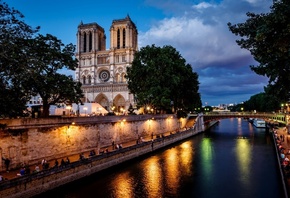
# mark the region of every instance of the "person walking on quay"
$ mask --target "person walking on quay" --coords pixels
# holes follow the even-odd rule
[[[4,158],[2,157],[3,162],[4,160],[5,167],[7,172],[9,172],[10,159],[8,158]]]
[[[61,167],[63,167],[67,164],[66,163],[63,158],[61,161]]]
[[[45,167],[48,165],[46,165],[47,163],[46,159],[43,159],[41,163],[42,167],[43,170],[47,168]]]
[[[112,141],[112,150],[115,150],[115,143],[116,142]]]
[[[65,164],[67,165],[70,164],[70,161],[68,157],[67,156]]]
[[[40,169],[38,163],[36,166],[35,164],[35,168],[34,172],[40,172]]]
[[[55,162],[54,167],[57,168],[59,164],[59,163],[57,159],[55,159]]]

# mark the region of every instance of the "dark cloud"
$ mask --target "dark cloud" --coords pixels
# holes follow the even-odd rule
[[[267,79],[254,73],[248,66],[257,64],[247,50],[241,49],[235,42],[238,38],[230,32],[227,26],[227,22],[240,23],[246,21],[246,12],[263,13],[268,12],[273,0],[238,0],[234,1],[230,0],[218,1],[214,3],[190,1],[169,1],[162,0],[157,2],[152,0],[145,1],[152,6],[155,6],[167,12],[169,17],[154,23],[148,31],[139,33],[140,46],[154,44],[161,46],[168,45],[175,47],[199,75],[200,88],[203,104],[206,102],[210,105],[237,103],[247,100],[253,95],[262,92],[267,83]]]

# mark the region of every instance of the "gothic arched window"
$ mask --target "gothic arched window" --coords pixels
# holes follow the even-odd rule
[[[98,40],[99,38],[98,43],[98,50],[102,50],[102,35],[100,34],[99,33]]]
[[[87,48],[86,42],[87,44],[87,38],[85,37],[87,37],[86,33],[84,33],[83,38],[83,52],[86,52],[86,46]]]
[[[117,49],[120,49],[120,29],[118,29],[117,32]]]
[[[120,75],[118,74],[116,74],[116,78],[115,76],[116,80],[116,82],[120,82]]]
[[[88,79],[88,84],[91,84],[91,76],[89,74]]]
[[[125,82],[126,81],[125,74],[126,73],[122,73],[121,76],[121,82]]]
[[[89,36],[89,51],[92,51],[92,33],[90,31]]]
[[[126,32],[124,27],[123,32],[123,48],[125,48],[126,44]]]
[[[83,84],[86,84],[86,78],[87,77],[83,76]]]

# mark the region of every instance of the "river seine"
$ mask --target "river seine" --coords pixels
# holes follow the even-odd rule
[[[208,131],[154,153],[118,166],[65,186],[43,194],[38,197],[81,198],[161,198],[192,198],[283,198],[284,196],[280,176],[273,143],[270,134],[264,129],[260,129],[256,128],[246,120],[239,118],[228,119],[222,120]]]

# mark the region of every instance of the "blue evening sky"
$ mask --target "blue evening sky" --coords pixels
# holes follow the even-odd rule
[[[76,44],[76,37],[77,27],[81,21],[84,23],[90,23],[95,22],[104,28],[107,36],[107,48],[109,48],[110,28],[112,20],[125,18],[128,14],[138,29],[139,48],[148,45],[154,44],[158,46],[170,45],[177,49],[180,53],[199,75],[200,91],[203,105],[236,104],[247,100],[253,95],[262,92],[264,87],[269,79],[259,76],[250,70],[249,65],[253,64],[257,64],[253,59],[247,50],[241,50],[234,40],[239,39],[228,30],[227,23],[240,23],[246,21],[246,12],[263,13],[269,13],[273,0],[177,0],[128,0],[124,1],[120,0],[87,0],[81,1],[71,0],[67,1],[57,0],[2,0],[10,6],[20,11],[25,16],[24,21],[33,27],[40,26],[42,35],[48,33],[58,37],[65,44],[71,43]],[[73,71],[67,71],[67,74],[75,75]]]

